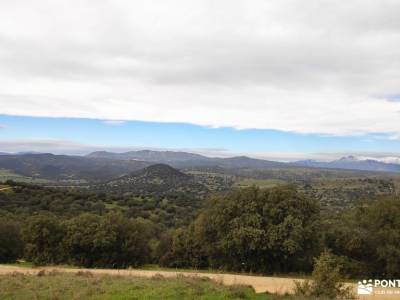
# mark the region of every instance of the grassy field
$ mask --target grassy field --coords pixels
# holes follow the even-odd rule
[[[268,188],[275,187],[275,186],[287,184],[285,181],[277,179],[261,179],[247,178],[243,178],[234,183],[236,187],[244,188],[245,187],[256,186],[260,188]]]
[[[58,181],[54,180],[50,180],[42,178],[37,178],[24,176],[13,172],[13,171],[5,169],[0,169],[0,182],[4,182],[8,180],[12,180],[16,182],[21,182],[33,184],[43,185],[47,185],[53,187],[74,187],[77,185],[81,185],[87,183],[87,181],[85,180],[62,180]]]
[[[49,272],[44,274],[40,274],[35,276],[18,274],[6,275],[0,275],[0,299],[30,300],[33,299],[79,299],[83,300],[88,299],[122,299],[156,299],[164,300],[171,299],[252,299],[263,300],[274,299],[273,297],[265,294],[256,294],[251,288],[242,286],[233,286],[227,287],[206,279],[201,279],[182,277],[175,279],[167,279],[157,275],[150,279],[143,278],[94,275],[88,272],[83,272],[76,274],[67,274],[55,272]]]
[[[14,173],[12,171],[4,169],[0,169],[0,182],[4,182],[8,180],[13,180],[19,182],[23,182],[37,184],[43,184],[50,183],[51,181],[44,179],[43,179],[28,177]]]

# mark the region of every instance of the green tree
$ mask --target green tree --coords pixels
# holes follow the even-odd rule
[[[220,268],[239,271],[252,271],[261,272],[311,270],[313,257],[317,254],[320,243],[318,231],[319,217],[319,207],[316,201],[312,200],[297,192],[293,186],[261,190],[255,187],[237,190],[226,196],[213,198],[203,212],[188,228],[177,230],[174,235],[169,256],[169,262],[178,266],[193,266]]]
[[[104,261],[110,265],[117,267],[139,266],[149,261],[151,256],[151,250],[149,246],[150,237],[152,234],[152,223],[149,221],[141,219],[128,219],[117,213],[112,213],[107,215],[103,219],[102,226],[106,228],[112,228],[113,232],[116,237],[114,247],[110,253],[105,253]]]
[[[65,250],[68,255],[71,262],[75,264],[87,267],[118,267],[137,266],[147,262],[150,255],[150,250],[148,244],[148,237],[146,234],[146,229],[147,223],[140,220],[135,220],[124,218],[120,213],[111,213],[103,217],[97,215],[87,214],[83,214],[66,222],[66,235],[64,241]]]
[[[23,241],[25,242],[24,257],[28,260],[38,265],[51,264],[56,264],[64,260],[64,254],[62,246],[62,242],[65,232],[63,224],[53,215],[47,214],[43,214],[34,216],[28,219],[23,229]]]
[[[343,258],[345,270],[348,274],[353,276],[390,277],[396,277],[400,276],[400,197],[392,197],[379,199],[361,203],[360,205],[332,221],[326,225],[325,244],[336,254]]]
[[[17,223],[11,220],[4,218],[0,218],[0,263],[13,262],[17,259],[22,257],[23,245],[20,232],[19,227]]]
[[[66,232],[63,244],[65,251],[68,255],[68,259],[71,263],[87,267],[92,267],[99,259],[99,257],[103,251],[107,250],[107,245],[114,243],[114,237],[106,227],[104,231],[101,227],[101,217],[93,214],[82,214],[66,222]]]

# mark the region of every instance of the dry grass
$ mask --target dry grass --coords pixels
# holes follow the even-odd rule
[[[210,299],[272,299],[264,294],[256,294],[251,288],[242,286],[233,286],[227,287],[216,283],[211,280],[185,277],[171,279],[156,275],[154,278],[143,278],[120,276],[96,275],[86,271],[78,272],[74,274],[46,271],[39,271],[36,276],[22,274],[17,272],[7,275],[0,275],[0,299],[9,300],[29,300],[34,299],[63,300],[78,299],[82,300],[91,299],[103,300],[142,299]]]

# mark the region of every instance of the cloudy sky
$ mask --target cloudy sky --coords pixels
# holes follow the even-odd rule
[[[307,156],[331,152],[343,153],[358,152],[389,153],[396,156],[400,149],[400,0],[321,0],[295,1],[285,0],[153,1],[62,1],[56,0],[40,1],[1,0],[0,6],[0,151],[47,144],[67,149],[84,146],[182,148],[241,153],[267,153],[278,156]]]

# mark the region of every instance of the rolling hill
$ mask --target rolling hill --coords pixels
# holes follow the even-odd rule
[[[306,160],[287,163],[272,161],[268,160],[251,158],[246,156],[240,156],[224,158],[214,157],[207,157],[202,155],[185,152],[163,151],[142,150],[140,151],[134,151],[119,153],[100,151],[88,154],[87,157],[119,160],[137,160],[155,163],[163,163],[168,164],[176,168],[185,169],[197,168],[246,169],[266,169],[270,168],[279,169],[296,168],[300,167],[305,168],[336,169],[353,170],[377,172],[400,172],[400,164],[391,163],[370,159],[360,159],[354,156],[343,157],[337,160],[326,162],[311,160]]]
[[[166,164],[155,164],[133,173],[109,181],[105,183],[93,186],[92,189],[99,191],[110,191],[117,194],[122,194],[128,192],[140,195],[162,195],[174,193],[190,195],[203,195],[207,193],[207,188],[203,185],[197,182],[193,177],[182,172]]]
[[[155,164],[161,164],[168,165],[185,173],[193,173],[192,180],[196,181],[201,185],[205,185],[214,190],[224,190],[233,185],[236,177],[263,179],[276,179],[294,182],[308,180],[312,177],[333,177],[342,176],[346,177],[363,176],[363,173],[384,172],[400,173],[400,164],[388,163],[372,160],[362,160],[352,156],[329,162],[321,162],[309,160],[292,163],[285,163],[251,158],[244,156],[225,158],[208,157],[197,154],[183,152],[142,150],[122,153],[116,153],[101,151],[92,153],[86,156],[55,155],[48,153],[28,153],[6,154],[0,155],[0,170],[6,174],[13,174],[14,179],[18,174],[26,179],[38,180],[46,180],[48,185],[55,181],[57,185],[86,184],[93,184],[102,183],[114,180],[119,180],[125,176],[132,176],[135,172]],[[171,168],[167,173],[174,174]],[[357,174],[351,174],[347,172],[357,172]],[[221,176],[213,176],[217,174]],[[228,180],[227,176],[231,176]]]
[[[143,168],[150,165],[148,162],[134,161],[106,160],[102,159],[90,158],[79,156],[57,155],[47,153],[43,154],[24,154],[0,155],[0,169],[10,170],[18,174],[29,177],[46,179],[58,181],[59,180],[74,180],[97,181],[105,181]]]
[[[207,157],[202,155],[185,152],[163,151],[142,150],[140,151],[133,151],[121,153],[117,153],[102,151],[94,152],[87,155],[86,157],[93,158],[97,158],[121,160],[137,160],[156,163],[161,163],[168,164],[174,167],[179,168],[212,167],[230,169],[241,168],[279,168],[290,167],[290,164],[265,160],[261,159],[256,159],[244,156],[231,157],[227,158]]]

